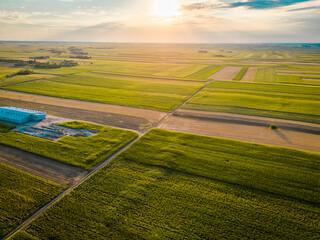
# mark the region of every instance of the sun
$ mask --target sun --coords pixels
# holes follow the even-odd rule
[[[176,15],[178,15],[179,4],[175,1],[177,0],[156,0],[155,3],[154,10],[154,14],[158,16],[165,17],[172,17]]]

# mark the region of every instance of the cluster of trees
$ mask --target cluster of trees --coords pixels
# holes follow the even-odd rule
[[[33,60],[40,59],[47,59],[51,57],[47,56],[37,56],[35,57],[29,57],[29,59],[35,59]]]
[[[0,62],[12,63],[16,63],[25,62],[23,60],[9,59],[0,59]],[[33,60],[29,60],[32,62],[33,62]]]
[[[19,66],[17,67],[24,66],[29,66],[35,68],[57,68],[66,67],[70,67],[78,65],[78,63],[72,60],[65,60],[61,62],[58,63],[54,62],[38,62],[34,60],[24,61],[20,60],[14,64],[16,65],[14,66]]]
[[[52,53],[56,53],[60,55],[60,54],[66,52],[64,50],[56,49],[50,49],[52,50],[48,50]]]
[[[28,69],[23,69],[15,73],[6,75],[6,78],[12,77],[18,75],[28,75],[33,73],[33,71]]]
[[[70,58],[84,59],[91,59],[91,57],[90,56],[82,55],[70,55]]]
[[[79,48],[71,47],[68,48],[68,49],[70,53],[78,55],[80,54],[83,55],[88,55],[88,53],[87,52],[83,52],[83,50]]]

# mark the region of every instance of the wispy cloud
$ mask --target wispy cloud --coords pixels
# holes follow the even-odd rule
[[[314,10],[320,10],[320,7],[318,6],[312,6],[310,7],[306,7],[293,9],[287,10],[290,11],[299,11]]]
[[[312,0],[249,0],[247,1],[235,2],[230,4],[229,7],[247,7],[251,9],[265,9],[276,8],[280,7],[293,5],[299,3],[311,1]]]
[[[213,3],[209,1],[205,2],[201,2],[184,5],[181,5],[181,10],[191,11],[194,10],[199,10],[204,9],[208,10],[211,9],[215,9],[219,8],[223,6],[226,6],[226,4],[222,3]]]

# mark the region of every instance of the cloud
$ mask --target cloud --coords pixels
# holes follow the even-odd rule
[[[87,1],[85,2],[89,1],[93,1],[91,0],[58,0],[61,2],[82,2]]]
[[[208,9],[216,9],[221,7],[225,5],[226,4],[218,3],[212,3],[208,1],[207,2],[203,2],[195,3],[192,4],[182,5],[180,9],[182,10],[189,11],[195,10]]]
[[[43,40],[60,40],[62,39],[68,41],[102,41],[111,35],[122,29],[125,25],[121,22],[113,21],[115,22],[107,22],[87,27],[81,27],[71,31],[66,31],[52,36],[45,39]]]
[[[318,6],[310,6],[312,7],[308,7],[300,8],[287,10],[290,11],[298,11],[313,10],[320,10],[320,7]]]
[[[229,7],[233,8],[242,6],[247,7],[251,9],[265,9],[274,8],[292,5],[299,3],[311,1],[312,0],[249,0],[247,1],[239,2],[235,2],[230,4]]]

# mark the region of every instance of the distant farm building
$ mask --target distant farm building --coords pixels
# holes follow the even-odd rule
[[[22,124],[33,121],[39,121],[46,118],[46,112],[37,111],[33,110],[26,109],[14,107],[0,107],[0,120],[12,123],[18,124]]]

